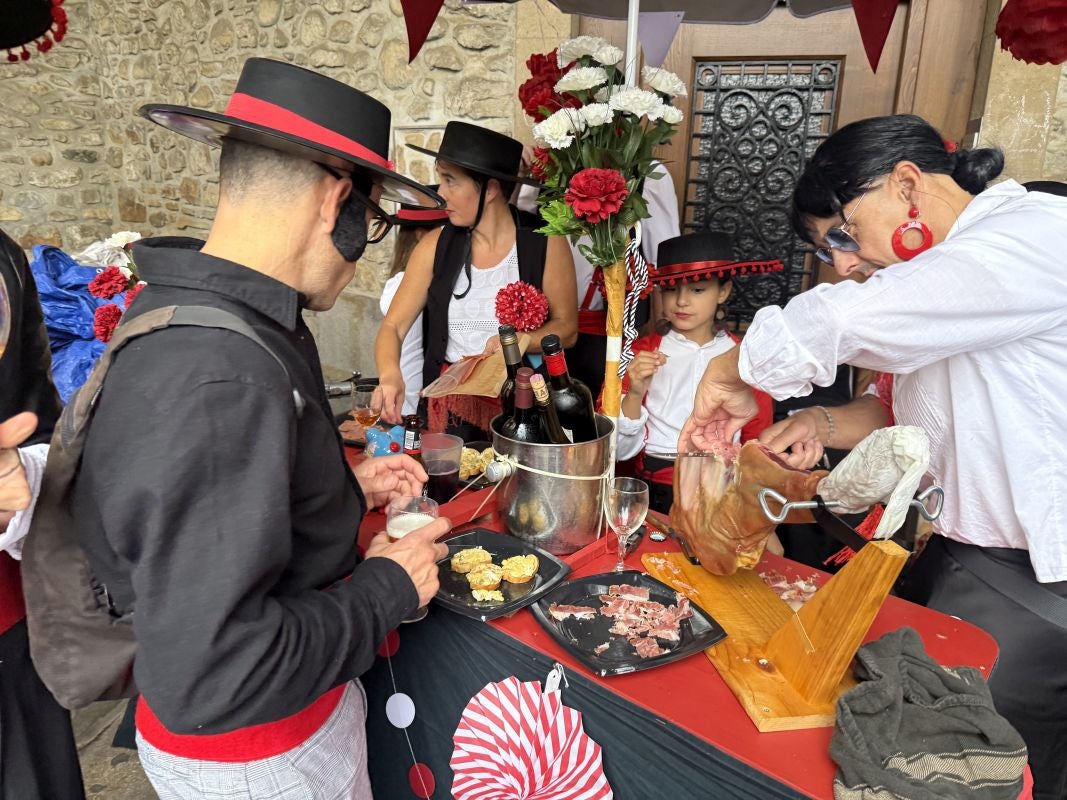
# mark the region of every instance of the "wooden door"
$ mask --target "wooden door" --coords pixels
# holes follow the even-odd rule
[[[766,304],[780,304],[812,284],[812,258],[791,230],[789,211],[794,183],[818,144],[840,126],[865,117],[902,112],[921,113],[951,138],[962,139],[969,113],[984,13],[971,0],[916,0],[899,4],[876,74],[869,66],[851,8],[800,19],[781,6],[759,23],[748,25],[682,24],[663,66],[679,75],[689,88],[689,95],[676,101],[685,114],[677,136],[661,153],[678,192],[683,232],[713,228],[734,235],[738,258],[780,258],[787,267],[781,274],[737,281],[728,312],[731,326],[742,329],[755,311]],[[621,46],[625,39],[625,22],[581,18],[580,32],[602,36]],[[832,279],[832,270],[814,279]]]

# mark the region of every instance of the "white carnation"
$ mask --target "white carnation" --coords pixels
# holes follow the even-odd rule
[[[637,117],[644,116],[654,120],[659,118],[662,114],[663,103],[659,96],[652,92],[631,87],[627,87],[610,97],[609,104],[612,109],[632,114]]]
[[[534,126],[532,131],[533,135],[540,145],[549,147],[553,149],[564,149],[570,146],[574,140],[573,134],[584,128],[584,123],[579,113],[571,109],[560,109],[543,121]]]
[[[593,103],[585,106],[580,109],[580,113],[586,126],[593,127],[610,123],[614,117],[614,113],[611,107],[605,103]]]
[[[119,266],[120,272],[128,279],[133,276],[133,272],[127,267],[123,266]]]
[[[606,43],[605,45],[597,49],[592,55],[594,60],[603,65],[615,65],[623,58],[623,51],[617,47]]]
[[[597,51],[610,46],[608,42],[601,37],[589,36],[581,36],[564,41],[558,49],[558,65],[561,67],[583,56],[594,56]]]
[[[121,231],[113,234],[102,242],[105,246],[112,247],[123,247],[141,239],[141,234],[133,231]]]
[[[607,73],[602,67],[577,67],[562,76],[553,89],[558,93],[585,91],[607,83]]]
[[[606,103],[614,96],[628,87],[617,84],[609,87],[603,87],[596,92],[594,96],[597,102]]]
[[[672,97],[688,95],[686,86],[678,76],[672,72],[662,69],[645,66],[642,70],[642,78],[652,89]]]
[[[674,125],[679,124],[682,120],[684,115],[680,109],[672,105],[665,105],[662,115],[662,119],[667,123]]]

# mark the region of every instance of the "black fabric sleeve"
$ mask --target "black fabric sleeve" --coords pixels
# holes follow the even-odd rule
[[[32,411],[38,415],[38,427],[26,444],[44,443],[49,441],[61,408],[59,398],[50,378],[51,357],[49,344],[34,280],[25,255],[16,242],[0,231],[0,276],[8,290],[11,306],[11,328],[7,345],[0,360],[0,418],[4,419],[22,411]]]
[[[95,502],[112,548],[128,566],[136,599],[134,625],[139,647],[135,665],[135,681],[152,710],[174,733],[216,733],[284,718],[306,707],[323,693],[367,670],[382,638],[418,605],[414,586],[401,568],[388,559],[370,559],[357,566],[348,582],[282,595],[274,589],[290,564],[294,536],[290,516],[294,411],[288,384],[277,364],[259,347],[242,339],[226,347],[231,363],[242,365],[227,377],[210,375],[172,347],[168,375],[161,381],[135,343],[122,353],[126,368],[110,374],[95,417],[83,470],[91,470]],[[153,349],[201,333],[165,331],[151,336]],[[345,535],[353,537],[359,519]]]

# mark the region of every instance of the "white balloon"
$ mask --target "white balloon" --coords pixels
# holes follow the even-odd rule
[[[395,693],[387,700],[386,707],[386,715],[391,724],[398,728],[406,728],[413,722],[415,715],[415,707],[411,698],[407,695],[403,693]]]

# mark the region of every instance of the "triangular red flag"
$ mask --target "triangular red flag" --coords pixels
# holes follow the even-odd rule
[[[885,43],[893,21],[897,6],[897,0],[851,0],[854,13],[857,21],[865,51],[873,72],[876,72]]]
[[[444,0],[400,0],[404,16],[409,42],[409,64],[417,56],[426,40],[443,5]]]

